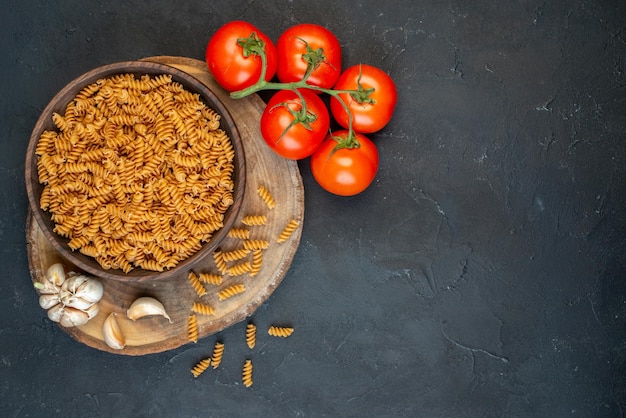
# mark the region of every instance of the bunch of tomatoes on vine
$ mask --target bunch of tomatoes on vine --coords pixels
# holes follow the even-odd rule
[[[342,196],[351,196],[360,193],[372,183],[378,169],[379,160],[377,147],[365,134],[379,131],[391,120],[397,100],[397,90],[391,77],[379,68],[366,64],[357,64],[342,71],[342,50],[337,38],[330,30],[315,24],[297,24],[284,31],[275,43],[257,27],[245,21],[232,21],[219,28],[209,40],[206,51],[208,69],[218,83],[234,98],[241,98],[263,90],[277,90],[269,100],[260,120],[261,133],[268,146],[279,155],[290,160],[298,160],[310,157],[311,171],[318,184],[331,193]],[[340,129],[331,131],[331,114]],[[330,96],[328,107],[321,97],[322,93]]]

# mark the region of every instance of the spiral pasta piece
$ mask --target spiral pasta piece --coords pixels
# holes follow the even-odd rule
[[[192,306],[192,312],[203,315],[214,315],[216,311],[215,312],[215,308],[214,308],[209,305],[197,302],[194,302]]]
[[[256,327],[253,323],[248,323],[246,329],[246,340],[247,346],[251,349],[255,348],[256,338]]]
[[[221,273],[225,273],[228,269],[228,267],[225,260],[224,261],[223,255],[221,251],[215,251],[213,254],[213,258],[216,266]]]
[[[219,366],[222,360],[224,349],[224,344],[220,342],[216,342],[212,355],[211,359],[212,367],[215,369]]]
[[[266,240],[254,239],[251,239],[243,241],[243,247],[246,249],[250,250],[267,249],[269,246],[269,242]]]
[[[253,253],[253,257],[250,270],[249,273],[250,276],[255,276],[260,272],[263,262],[263,250],[258,249],[260,250],[254,250]]]
[[[221,253],[224,260],[224,261],[229,262],[243,259],[244,258],[249,254],[250,250],[251,249],[242,248],[231,251]]]
[[[279,235],[276,242],[281,243],[287,241],[289,238],[297,228],[299,224],[299,223],[296,219],[291,219],[287,224]]]
[[[245,285],[243,284],[235,284],[226,288],[219,292],[218,293],[218,297],[220,301],[223,301],[238,294],[243,293],[245,290]]]
[[[271,325],[268,330],[268,334],[272,336],[286,338],[290,336],[294,331],[294,329],[290,327],[285,327],[275,326]]]
[[[223,280],[223,276],[219,274],[209,273],[201,273],[197,275],[200,282],[218,286],[222,284]]]
[[[199,297],[203,296],[207,293],[206,289],[203,285],[196,274],[192,271],[191,270],[188,274],[188,280],[196,293]]]
[[[191,372],[195,378],[199,377],[209,366],[211,362],[211,357],[204,359],[197,363],[191,370]]]
[[[239,239],[249,239],[250,237],[250,230],[245,228],[231,228],[227,234],[228,237]]]
[[[252,376],[253,366],[251,360],[250,361],[249,359],[245,361],[242,371],[242,380],[243,384],[247,387],[250,387],[253,383]]]
[[[195,314],[193,314],[189,316],[188,321],[188,338],[190,342],[192,342],[197,343],[198,339],[198,325],[197,318]]]
[[[244,225],[251,226],[257,226],[266,225],[267,221],[267,217],[264,215],[250,215],[243,217],[241,221]]]
[[[263,185],[260,185],[257,190],[257,192],[264,202],[268,208],[269,209],[273,209],[275,206],[275,201],[273,197],[270,193],[268,189]]]
[[[228,272],[227,272],[229,276],[239,276],[247,273],[250,272],[251,268],[251,263],[247,261],[242,263],[234,265],[230,267],[229,266]]]

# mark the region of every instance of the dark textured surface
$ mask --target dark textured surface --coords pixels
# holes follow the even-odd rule
[[[0,221],[0,410],[3,416],[381,416],[462,417],[622,417],[626,408],[626,197],[626,79],[626,8],[622,1],[362,1],[237,1],[135,1],[87,2],[5,1],[0,20],[2,65],[0,69],[1,212]],[[391,124],[372,138],[379,146],[382,164],[376,181],[366,193],[349,199],[326,194],[314,183],[306,160],[300,166],[306,189],[306,215],[301,245],[287,276],[276,292],[252,317],[261,330],[275,322],[292,324],[297,330],[287,341],[260,336],[253,352],[244,345],[244,323],[174,351],[137,358],[109,355],[78,344],[44,316],[30,283],[24,229],[27,205],[23,176],[25,151],[30,132],[45,104],[71,79],[99,65],[155,55],[175,55],[203,59],[206,42],[216,27],[234,18],[252,21],[275,40],[288,25],[303,22],[322,23],[336,33],[344,48],[344,66],[363,61],[388,70],[400,88],[398,109]],[[227,345],[222,365],[194,380],[188,370],[221,339]],[[244,388],[239,372],[246,357],[254,362],[254,386]]]

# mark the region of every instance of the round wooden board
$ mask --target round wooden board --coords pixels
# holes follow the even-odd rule
[[[112,353],[135,356],[167,351],[191,342],[188,333],[188,321],[193,303],[198,302],[212,306],[216,310],[214,315],[196,315],[198,322],[198,339],[222,330],[249,317],[268,298],[281,282],[290,266],[299,244],[304,218],[304,190],[297,163],[278,156],[267,147],[260,133],[259,122],[265,104],[256,94],[236,100],[230,98],[228,93],[219,86],[208,72],[203,61],[183,57],[159,56],[144,59],[175,67],[195,77],[212,89],[223,102],[236,122],[244,144],[247,182],[242,209],[233,227],[244,227],[250,230],[250,239],[268,240],[270,246],[263,251],[263,263],[260,272],[254,276],[247,274],[236,276],[225,275],[221,286],[204,284],[207,294],[199,296],[188,281],[187,272],[167,281],[129,283],[110,280],[103,281],[104,295],[99,303],[100,313],[85,325],[72,328],[60,327],[78,341],[94,348]],[[56,262],[63,262],[68,270],[77,270],[55,251],[30,213],[27,219],[27,249],[32,281],[42,281],[47,267]],[[126,311],[132,302],[140,296],[152,296],[162,302],[173,323],[161,317],[148,317],[133,321],[126,318]],[[127,344],[123,350],[112,349],[103,341],[102,326],[105,319],[111,312],[115,312]],[[217,293],[228,286],[243,283],[246,291],[223,301],[219,300]],[[299,226],[285,242],[279,244],[276,239],[291,219],[299,221]],[[246,215],[267,215],[267,224],[259,226],[245,226],[240,221]],[[276,203],[274,209],[269,209],[256,190],[262,184],[269,190]],[[224,252],[243,247],[241,240],[227,237],[219,248]],[[195,269],[196,273],[206,272],[219,273],[212,259]],[[229,266],[252,260],[252,252],[245,259],[229,262]]]

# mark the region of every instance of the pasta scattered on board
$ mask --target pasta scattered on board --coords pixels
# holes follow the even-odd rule
[[[198,341],[198,325],[197,318],[195,314],[193,314],[188,317],[188,338],[190,342],[197,343]]]
[[[198,296],[200,297],[204,296],[207,292],[206,288],[205,288],[197,275],[192,271],[191,270],[188,274],[188,280],[190,283],[192,287]]]
[[[217,286],[221,285],[223,281],[223,276],[219,274],[209,273],[201,273],[197,275],[200,282],[212,285]]]
[[[297,228],[299,224],[299,223],[296,219],[291,219],[287,224],[279,235],[276,242],[281,243],[287,241],[289,238]]]
[[[242,239],[249,239],[250,235],[250,230],[245,228],[231,228],[227,234],[227,236],[231,238]]]
[[[234,284],[218,292],[218,297],[220,301],[223,301],[236,295],[244,292],[245,290],[245,285],[243,284]]]
[[[241,221],[244,225],[251,226],[259,226],[266,225],[267,221],[267,219],[266,215],[250,215],[243,217]]]
[[[260,196],[268,208],[269,209],[273,209],[275,206],[275,201],[273,197],[270,193],[268,189],[263,185],[260,185],[257,190],[257,192]]]
[[[194,302],[192,306],[192,312],[203,315],[214,315],[216,311],[215,308],[214,308],[209,305],[197,302]]]
[[[270,326],[268,330],[268,334],[272,336],[286,338],[290,336],[294,331],[295,330],[291,327],[285,327],[273,326],[274,325]]]

